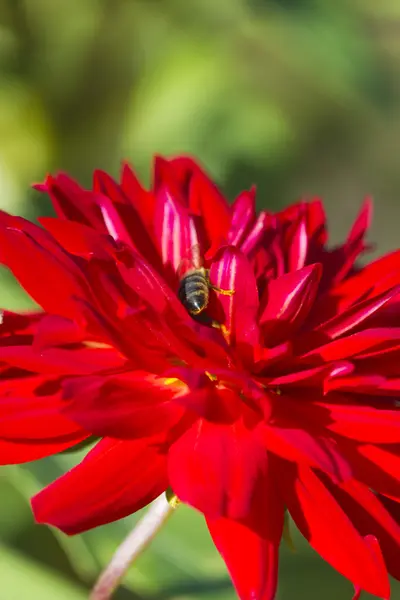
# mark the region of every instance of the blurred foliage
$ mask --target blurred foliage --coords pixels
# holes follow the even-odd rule
[[[231,199],[242,188],[257,183],[259,205],[275,209],[305,193],[325,196],[334,240],[347,234],[342,225],[354,216],[366,192],[375,195],[376,219],[372,234],[380,252],[398,245],[400,171],[398,165],[400,130],[400,3],[391,0],[190,0],[0,0],[0,208],[32,218],[51,210],[46,200],[28,189],[31,182],[41,180],[47,171],[64,169],[89,186],[93,168],[105,168],[117,177],[121,158],[129,158],[146,182],[149,176],[149,163],[154,153],[191,153],[200,159]],[[99,571],[136,520],[137,515],[72,539],[34,524],[29,508],[29,496],[78,461],[80,453],[64,455],[26,466],[3,469],[0,478],[0,600],[77,600],[84,598]],[[123,588],[116,594],[117,600],[141,598],[157,600],[234,597],[226,571],[209,538],[201,516],[183,507],[129,574]],[[318,598],[322,588],[325,600],[351,597],[351,587],[328,567],[295,534],[296,554],[283,547],[279,599]],[[30,302],[7,273],[0,272],[0,305],[16,309],[28,308]],[[400,599],[399,586],[392,596]]]

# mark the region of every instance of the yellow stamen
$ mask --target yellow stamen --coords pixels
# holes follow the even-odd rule
[[[83,345],[89,348],[107,349],[111,349],[113,347],[107,343],[90,341],[86,341],[82,343],[84,344]]]
[[[217,376],[212,374],[207,371],[205,371],[206,376],[212,381],[216,381],[218,380]]]
[[[175,509],[178,507],[181,502],[171,488],[168,488],[165,493],[167,501],[172,508]]]
[[[164,381],[164,385],[173,385],[177,383],[182,383],[176,378],[173,377],[169,378],[165,378]]]

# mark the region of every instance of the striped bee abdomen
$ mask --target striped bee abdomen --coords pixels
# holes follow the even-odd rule
[[[180,283],[178,294],[180,300],[187,310],[192,316],[199,315],[207,306],[209,298],[209,286],[203,269],[199,269],[191,272],[184,276]]]

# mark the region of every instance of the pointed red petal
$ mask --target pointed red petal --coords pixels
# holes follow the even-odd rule
[[[222,518],[218,519],[208,519],[207,524],[215,545],[225,562],[240,600],[274,600],[277,588],[279,553],[279,540],[272,540],[266,539],[242,524],[236,521]],[[269,514],[268,518],[275,519],[275,515]]]
[[[235,200],[232,206],[232,215],[230,227],[227,238],[230,245],[236,246],[240,246],[244,240],[252,224],[256,217],[255,206],[255,190],[253,189],[249,191],[242,192]]]
[[[317,476],[309,468],[299,467],[297,476],[283,465],[281,475],[280,486],[287,506],[297,526],[316,551],[338,571],[353,582],[357,586],[370,593],[386,599],[390,594],[388,576],[383,564],[378,564],[376,557],[352,524],[350,520]]]
[[[189,209],[196,215],[201,216],[207,238],[210,246],[223,243],[227,239],[231,218],[229,205],[215,185],[198,166],[194,164],[192,176],[190,180],[189,199]]]
[[[400,551],[400,526],[387,511],[374,493],[357,481],[353,480],[345,483],[340,487],[325,482],[330,492],[344,511],[351,519],[352,523],[356,526],[357,530],[363,535],[371,534],[377,538],[385,560],[386,565],[390,573],[399,580],[400,578],[400,566],[398,558]]]
[[[198,246],[199,242],[194,222],[185,206],[175,199],[167,187],[164,186],[159,189],[156,199],[155,224],[155,234],[159,244],[159,248],[163,262],[173,273],[177,273],[183,259],[190,259],[191,255],[190,251],[194,246]],[[202,265],[194,265],[198,267]]]
[[[269,346],[279,343],[288,337],[290,333],[300,326],[310,311],[317,293],[319,281],[321,276],[321,267],[318,263],[284,275],[269,282],[268,288],[261,300],[260,322],[264,325],[264,334]]]
[[[90,226],[101,225],[101,221],[99,218],[93,199],[92,193],[85,190],[74,180],[64,173],[60,173],[55,178],[50,175],[46,178],[45,183],[40,186],[40,191],[48,193],[58,216],[64,219],[82,223]]]
[[[120,519],[144,507],[166,489],[168,485],[166,473],[166,458],[158,449],[159,438],[153,437],[145,440],[121,441],[106,438],[99,442],[88,454],[82,462],[46,488],[32,499],[32,507],[37,522],[52,525],[71,535]]]
[[[241,600],[274,600],[277,585],[279,544],[281,539],[284,519],[284,507],[282,499],[276,489],[276,477],[280,476],[276,469],[276,462],[271,454],[267,456],[267,467],[254,486],[247,515],[240,522],[224,518],[214,519],[208,519],[207,523],[214,542],[225,562],[229,571],[238,594]]]
[[[74,313],[76,308],[72,300],[74,296],[83,297],[87,289],[81,273],[71,258],[41,229],[30,224],[26,226],[35,237],[19,229],[0,226],[0,261],[8,267],[31,297],[48,312],[69,317]]]
[[[301,269],[305,266],[308,252],[308,236],[305,221],[303,217],[298,223],[293,233],[289,251],[289,271],[295,271]]]
[[[239,423],[231,425],[211,423],[203,419],[198,419],[171,447],[169,454],[169,470],[171,486],[181,500],[195,507],[211,519],[223,516],[238,518],[247,515],[253,492],[257,482],[266,468],[266,451],[256,437]]]
[[[374,356],[375,353],[383,351],[383,349],[392,347],[400,343],[400,328],[396,327],[390,328],[385,328],[371,328],[337,339],[318,348],[314,349],[303,355],[302,359],[316,356],[321,357],[323,361],[332,361],[359,356],[360,358],[364,356]]]
[[[126,196],[139,213],[146,226],[151,230],[154,222],[155,204],[155,198],[153,194],[144,190],[144,189],[128,163],[124,163],[123,166],[121,181],[121,188]]]
[[[355,304],[342,313],[336,315],[328,321],[317,327],[318,331],[326,335],[331,339],[335,339],[354,329],[361,324],[368,318],[381,309],[390,301],[400,294],[400,285],[397,286],[382,294]]]
[[[259,334],[256,319],[258,308],[258,292],[253,270],[247,258],[237,249],[233,247],[226,247],[220,255],[218,260],[212,264],[210,271],[210,280],[213,286],[230,293],[230,295],[226,295],[222,292],[215,291],[222,314],[217,320],[223,323],[227,329],[229,340],[237,345],[246,355],[258,340]]]

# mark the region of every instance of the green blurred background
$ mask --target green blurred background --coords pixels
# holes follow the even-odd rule
[[[378,254],[398,245],[400,172],[400,2],[394,0],[108,0],[0,0],[0,208],[32,218],[51,210],[47,200],[29,189],[31,181],[42,180],[47,171],[66,170],[89,186],[93,169],[100,166],[117,176],[122,158],[129,158],[146,182],[153,153],[192,153],[208,168],[231,200],[241,188],[257,183],[259,206],[276,209],[306,193],[325,196],[334,241],[344,237],[365,194],[374,195],[376,212],[371,238],[378,243]],[[3,468],[0,475],[0,600],[78,600],[86,598],[91,584],[133,524],[136,516],[72,539],[33,524],[28,501],[30,495],[80,459],[79,454],[66,454],[28,466]],[[124,586],[116,595],[117,600],[225,599],[235,597],[224,568],[207,534],[200,516],[183,507],[129,574]],[[283,547],[279,600],[299,598],[333,600],[351,597],[351,586],[328,567],[295,535],[296,553]],[[0,272],[0,305],[16,309],[29,307],[29,301],[7,273]],[[394,587],[393,599],[400,599],[400,587]]]

